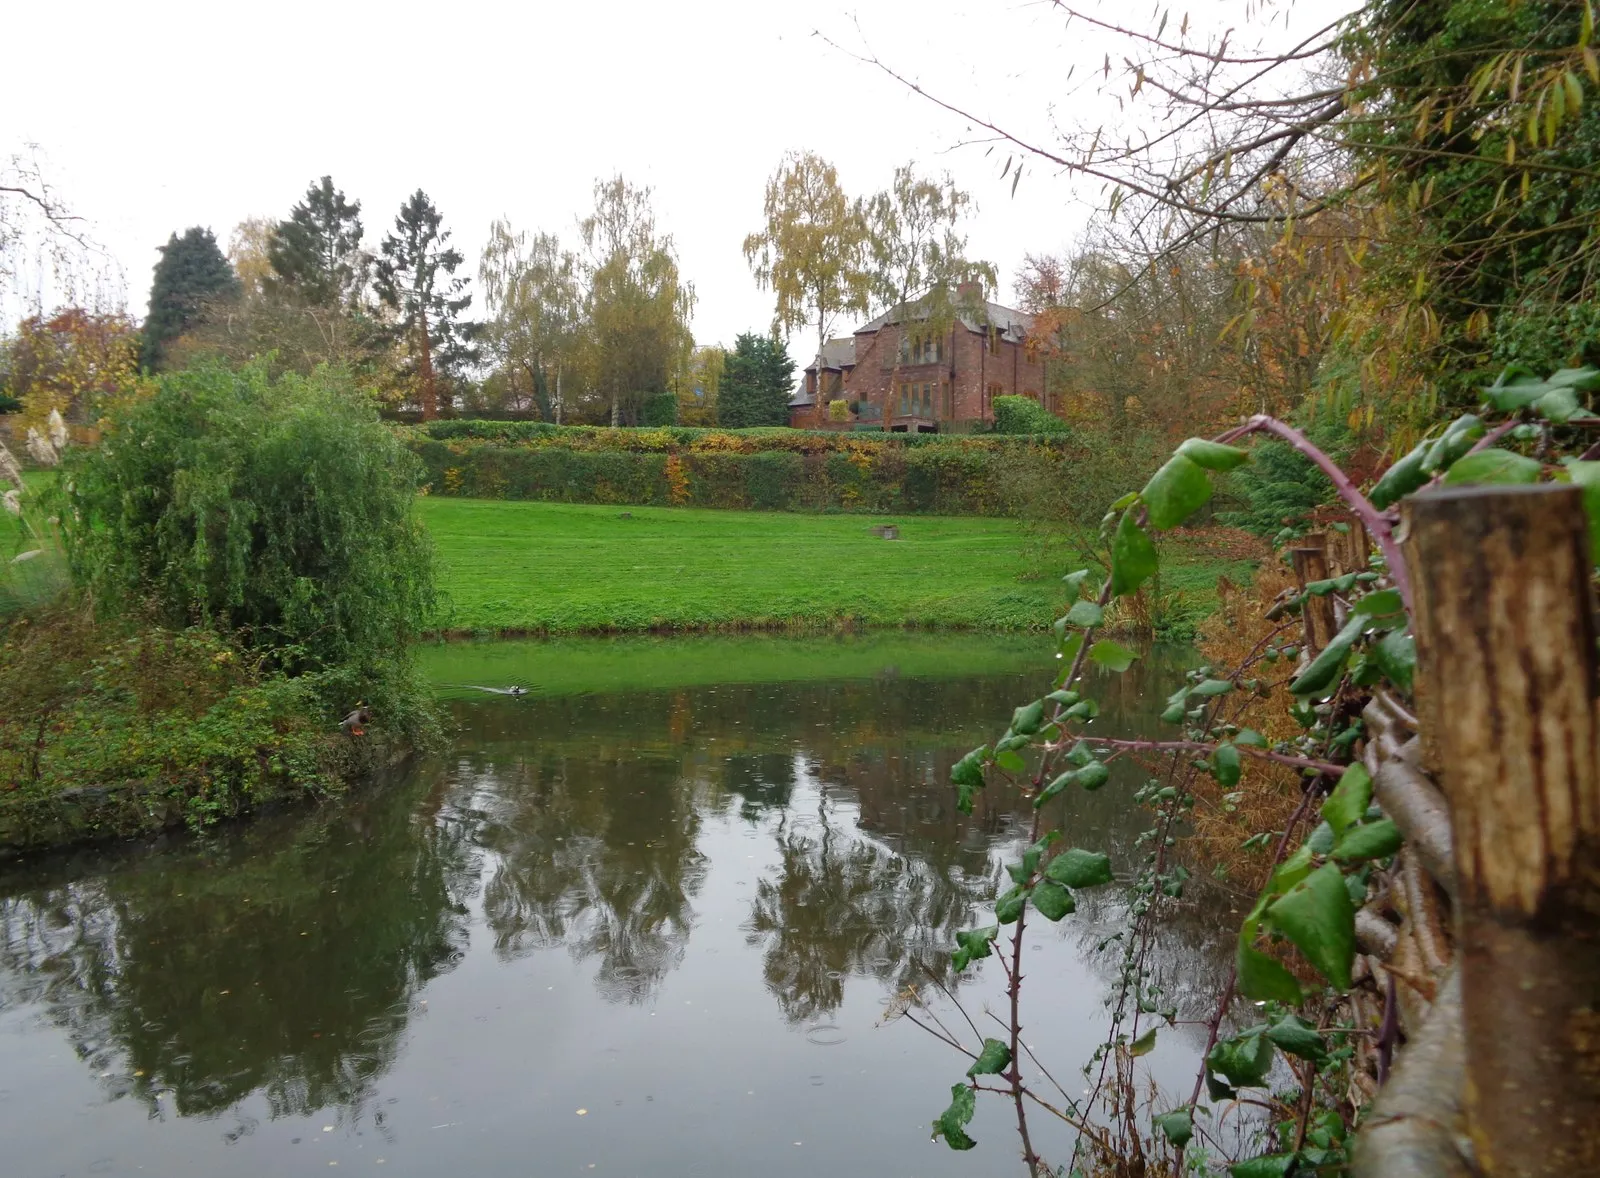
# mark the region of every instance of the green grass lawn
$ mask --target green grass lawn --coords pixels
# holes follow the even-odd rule
[[[1066,602],[1057,576],[1028,579],[1021,527],[1013,520],[971,517],[825,515],[562,504],[425,497],[418,508],[435,541],[444,606],[441,627],[457,631],[552,633],[836,625],[1021,629],[1048,625]],[[1184,562],[1181,558],[1169,565],[1168,586],[1190,581],[1200,593],[1221,571],[1238,578],[1247,574],[1246,562]],[[868,530],[885,522],[899,525],[901,539],[887,542]]]

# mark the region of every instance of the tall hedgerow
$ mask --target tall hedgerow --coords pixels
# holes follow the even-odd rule
[[[152,396],[124,407],[109,420],[102,445],[77,455],[63,477],[62,529],[72,573],[103,608],[139,608],[170,628],[204,624],[223,633],[273,671],[315,677],[326,700],[336,707],[364,698],[388,707],[387,720],[404,724],[415,703],[405,651],[435,608],[430,542],[412,511],[420,465],[379,421],[374,404],[345,374],[326,370],[271,379],[264,364],[234,371],[215,364],[164,375]]]

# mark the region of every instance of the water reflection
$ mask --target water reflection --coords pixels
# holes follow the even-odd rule
[[[154,856],[130,856],[109,870],[74,879],[71,864],[58,865],[39,883],[0,896],[0,1008],[38,1006],[63,1032],[89,1068],[107,1075],[113,1094],[140,1100],[153,1114],[208,1115],[260,1090],[273,1117],[362,1103],[374,1079],[392,1067],[415,990],[455,962],[468,947],[465,900],[475,883],[470,849],[461,826],[434,816],[437,803],[419,778],[386,797],[375,796],[317,816],[275,821],[217,847],[188,847]]]
[[[0,876],[0,1014],[25,1012],[64,1036],[108,1098],[140,1101],[152,1117],[212,1115],[231,1109],[240,1127],[337,1108],[348,1123],[382,1124],[379,1089],[412,1076],[405,1045],[429,987],[468,961],[481,1006],[524,1010],[555,983],[529,988],[524,967],[561,958],[581,970],[600,1005],[573,1015],[584,1038],[605,1039],[631,1011],[653,1017],[671,978],[688,976],[685,1007],[706,993],[746,1021],[694,1085],[785,1057],[781,1036],[839,1015],[857,993],[875,1005],[913,981],[976,986],[983,974],[949,975],[953,934],[981,920],[1003,858],[1014,852],[1029,819],[998,792],[984,793],[970,818],[956,811],[947,778],[954,759],[986,738],[1042,679],[1040,674],[698,687],[546,699],[478,698],[451,702],[456,751],[384,788],[310,814],[285,815],[211,840],[151,852],[82,857]],[[1065,796],[1059,818],[1075,843],[1108,849],[1119,866],[1132,863],[1142,821],[1125,800],[1142,773],[1128,764],[1102,792]],[[1187,993],[1227,965],[1228,947],[1216,916],[1222,897],[1199,891],[1155,950],[1157,970]],[[1087,900],[1076,921],[1038,934],[1063,950],[1054,969],[1086,977],[1078,948],[1115,923],[1121,901],[1108,895]],[[524,1073],[545,1043],[512,1036],[475,1042],[475,1068]],[[1100,721],[1126,732],[1152,729],[1155,715],[1133,690]],[[41,1174],[56,1161],[44,1143],[31,1156]],[[705,924],[714,910],[728,936]],[[761,979],[739,991],[729,979]]]

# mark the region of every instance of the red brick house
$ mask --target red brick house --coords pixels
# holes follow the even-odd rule
[[[930,333],[916,319],[917,304],[877,317],[848,336],[829,340],[818,359],[806,368],[803,382],[789,402],[791,425],[798,428],[881,429],[904,432],[965,432],[993,419],[992,400],[1001,395],[1023,395],[1038,400],[1044,387],[1043,364],[1029,357],[1026,344],[1032,316],[991,302],[983,304],[983,312],[963,312],[945,329]],[[841,421],[830,408],[830,402],[843,402],[846,410]]]

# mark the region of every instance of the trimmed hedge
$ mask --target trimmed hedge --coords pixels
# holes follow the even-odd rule
[[[1083,454],[1070,437],[909,435],[877,432],[866,434],[772,428],[735,431],[681,427],[622,429],[553,426],[544,423],[453,421],[401,432],[423,463],[431,493],[486,498],[521,499],[577,503],[681,505],[733,509],[839,511],[1001,515],[1017,513],[1023,496],[1046,480],[1059,479]]]

